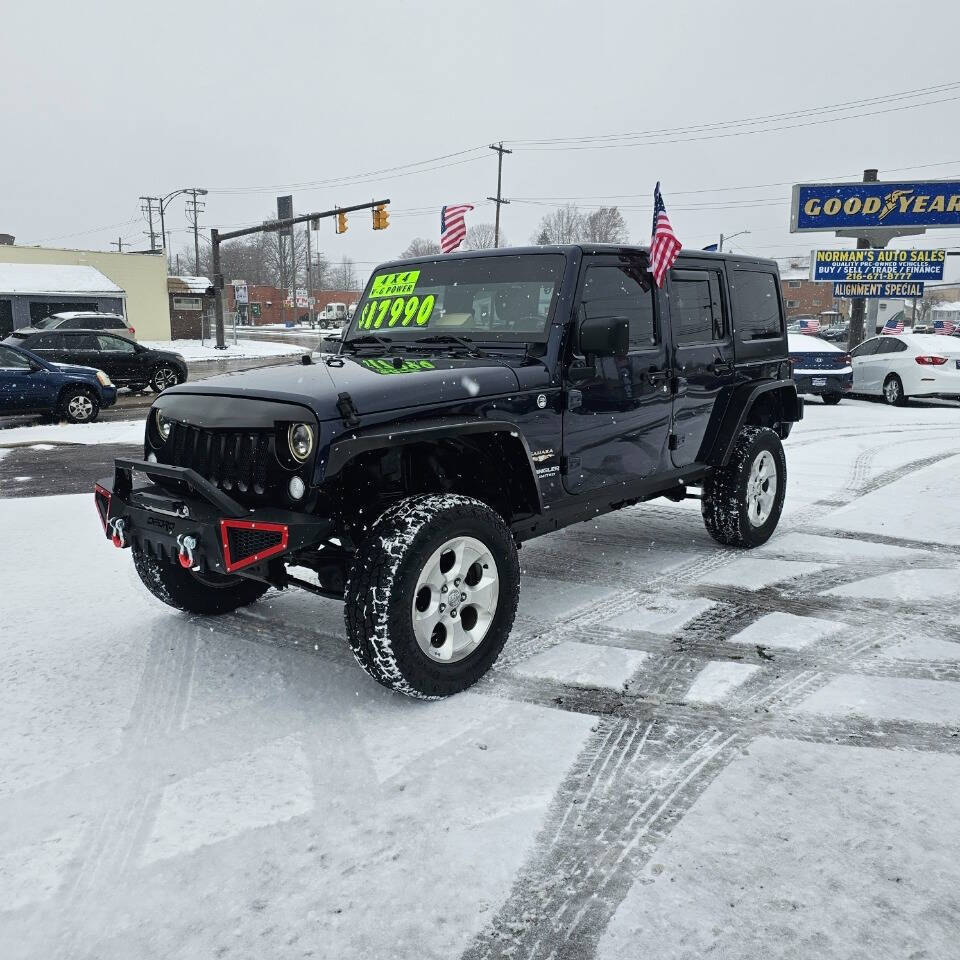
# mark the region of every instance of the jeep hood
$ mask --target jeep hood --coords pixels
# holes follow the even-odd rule
[[[360,416],[394,410],[404,410],[419,406],[448,403],[513,392],[520,386],[511,360],[488,357],[452,357],[435,354],[409,354],[399,351],[394,355],[347,355],[337,358],[316,358],[312,364],[282,365],[223,375],[170,388],[164,394],[213,395],[296,403],[310,407],[321,421],[341,418],[336,404],[340,393],[348,392]]]

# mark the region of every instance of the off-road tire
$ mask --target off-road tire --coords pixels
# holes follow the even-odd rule
[[[907,402],[907,398],[905,395],[902,381],[897,374],[890,374],[884,381],[882,393],[882,398],[887,405],[901,406],[905,406]]]
[[[497,659],[511,631],[519,598],[520,573],[516,547],[503,518],[482,502],[459,494],[411,496],[388,508],[372,525],[353,559],[345,594],[345,620],[350,646],[358,663],[375,681],[395,691],[420,699],[435,699],[461,692],[477,682]],[[417,580],[429,557],[449,539],[464,535],[481,541],[493,555],[499,579],[499,596],[492,622],[479,645],[463,659],[452,662],[437,662],[429,659],[417,642],[413,627],[412,612]]]
[[[60,399],[60,413],[68,422],[76,424],[89,423],[96,421],[100,411],[100,405],[97,395],[92,389],[82,386],[73,386],[64,390]],[[76,404],[83,397],[89,405],[89,413],[84,416],[79,416],[76,411]]]
[[[189,613],[214,616],[225,614],[255,602],[270,589],[268,584],[238,576],[211,575],[209,583],[202,582],[197,576],[177,563],[162,560],[135,546],[132,549],[135,568],[142,582],[155,597],[170,606]]]
[[[843,396],[837,392],[832,394],[825,394],[821,396],[822,402],[826,405],[835,405],[839,404]]]
[[[775,430],[748,425],[742,429],[736,440],[733,453],[727,465],[716,469],[705,482],[702,489],[701,511],[706,528],[713,539],[724,545],[745,548],[756,547],[766,542],[775,530],[782,512],[787,480],[786,462],[782,444]],[[753,464],[765,450],[772,455],[777,474],[774,501],[769,516],[760,526],[752,523],[748,514],[748,488]]]

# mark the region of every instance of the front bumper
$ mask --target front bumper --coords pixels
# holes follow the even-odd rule
[[[100,386],[100,404],[101,408],[113,406],[116,403],[118,394],[116,386]]]
[[[323,541],[332,530],[330,519],[273,508],[246,509],[191,469],[137,460],[117,459],[113,477],[99,481],[94,488],[95,505],[107,538],[120,548],[136,545],[138,549],[195,571],[222,574],[238,574],[263,580],[273,580],[270,567],[287,555]],[[149,482],[135,487],[135,474],[144,474]],[[166,481],[163,487],[156,480]]]

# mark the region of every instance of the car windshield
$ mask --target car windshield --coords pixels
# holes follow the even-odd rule
[[[565,266],[565,257],[555,254],[530,254],[514,256],[465,257],[385,268],[374,272],[345,337],[347,342],[370,334],[403,342],[424,338],[453,337],[465,340],[531,342],[546,341]]]
[[[48,317],[35,321],[32,325],[34,329],[42,330],[47,329],[53,326],[57,323],[59,318],[52,316],[48,316]]]

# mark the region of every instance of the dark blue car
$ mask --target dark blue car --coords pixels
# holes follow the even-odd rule
[[[0,343],[0,416],[16,414],[37,413],[58,416],[76,424],[95,421],[101,408],[111,406],[116,402],[117,392],[106,373],[95,368],[51,363],[28,351]]]

